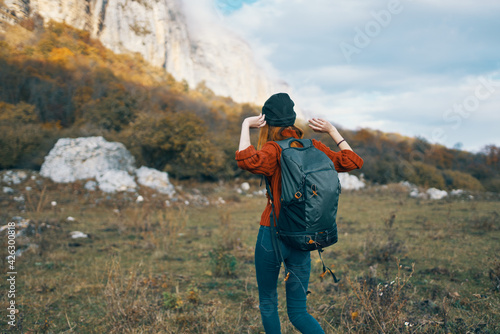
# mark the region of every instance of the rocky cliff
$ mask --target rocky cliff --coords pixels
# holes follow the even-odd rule
[[[6,12],[10,12],[17,20],[29,17],[37,13],[44,18],[45,22],[52,20],[66,23],[76,28],[89,31],[93,38],[97,38],[107,47],[117,53],[138,52],[153,65],[162,67],[179,81],[186,80],[192,89],[202,81],[218,95],[231,97],[238,102],[253,102],[261,105],[268,96],[280,89],[279,85],[269,78],[263,70],[255,63],[250,47],[241,39],[227,31],[216,36],[205,34],[193,34],[190,29],[180,0],[74,0],[70,1],[58,0],[4,0]]]

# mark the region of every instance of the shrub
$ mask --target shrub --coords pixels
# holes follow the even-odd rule
[[[407,306],[408,295],[411,291],[409,282],[413,275],[414,271],[413,265],[410,273],[408,276],[402,272],[401,266],[397,260],[398,270],[395,278],[389,281],[380,281],[374,278],[363,278],[353,281],[348,277],[348,282],[353,291],[356,298],[350,301],[352,304],[346,309],[349,314],[343,317],[346,326],[354,329],[358,333],[402,333],[409,324],[406,320],[408,304]]]
[[[489,277],[492,284],[492,290],[496,292],[500,292],[500,259],[495,259],[489,271]]]
[[[43,157],[47,152],[47,147],[51,140],[51,136],[49,130],[42,127],[36,123],[38,119],[34,106],[22,102],[16,105],[9,104],[0,102],[0,168],[31,168],[38,167],[43,162]]]
[[[407,249],[404,242],[398,239],[396,235],[397,229],[395,225],[396,217],[396,213],[391,213],[389,218],[384,219],[384,227],[382,235],[376,234],[372,234],[371,237],[366,240],[363,251],[365,260],[370,264],[375,264],[382,263],[385,267],[387,272],[389,263],[399,258]]]
[[[166,309],[175,310],[182,308],[183,302],[181,297],[176,293],[163,292],[163,304]]]
[[[157,306],[159,299],[156,293],[150,288],[144,285],[145,277],[144,268],[142,262],[128,270],[129,274],[124,273],[119,259],[114,258],[107,269],[107,281],[102,292],[106,306],[106,316],[112,326],[112,330],[107,333],[130,333],[134,329],[143,326],[154,326],[156,320],[160,312]]]
[[[483,185],[485,189],[489,191],[494,192],[500,193],[500,177],[496,177],[496,178],[487,179],[483,181]]]
[[[483,190],[484,189],[481,183],[476,178],[469,174],[463,172],[451,170],[446,170],[442,172],[446,183],[446,187],[449,189],[463,189],[475,191]]]
[[[409,182],[427,187],[434,187],[440,189],[445,189],[445,180],[441,172],[436,168],[430,165],[426,164],[422,162],[413,162],[410,168],[405,169],[406,178]]]
[[[90,101],[83,106],[83,118],[93,124],[97,125],[101,128],[107,130],[120,131],[127,125],[134,120],[138,111],[135,97],[121,85],[113,82],[108,82],[109,87],[103,92],[101,97]],[[83,92],[85,99],[85,94],[89,95],[89,92]]]
[[[221,247],[218,248],[216,248],[209,252],[210,261],[211,267],[212,265],[213,274],[218,277],[236,277],[236,271],[237,261],[234,255],[230,254]]]
[[[20,124],[27,124],[36,123],[38,120],[37,114],[35,108],[35,106],[22,102],[16,105],[0,102],[0,121],[5,124],[7,123],[11,125]]]
[[[175,177],[180,178],[196,177],[211,178],[221,169],[224,162],[223,152],[208,138],[207,129],[202,125],[203,121],[197,116],[190,112],[176,113],[170,112],[156,115],[142,114],[128,130],[124,132],[125,136],[123,140],[135,156],[139,157],[138,161],[160,170],[164,170],[170,173]]]

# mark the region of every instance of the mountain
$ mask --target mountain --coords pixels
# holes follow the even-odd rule
[[[233,158],[238,146],[241,123],[246,116],[259,114],[260,108],[255,105],[236,103],[230,99],[215,95],[203,85],[190,90],[185,83],[176,81],[171,75],[147,62],[138,54],[116,54],[107,48],[98,40],[90,38],[91,33],[52,21],[44,27],[34,14],[33,19],[21,21],[16,25],[3,25],[5,31],[0,33],[0,169],[40,168],[44,158],[59,138],[102,136],[109,141],[122,142],[134,156],[138,164],[168,172],[173,178],[222,179],[230,180],[242,175]],[[410,138],[368,129],[349,130],[343,129],[342,134],[365,162],[362,172],[368,182],[383,184],[405,181],[429,188],[500,191],[500,148],[490,145],[477,154],[432,144],[421,138]],[[316,138],[333,145],[329,136],[313,133],[305,123],[299,120],[298,125],[304,129],[306,138]],[[20,21],[9,13],[4,12],[13,21]]]
[[[178,81],[185,80],[192,89],[202,82],[217,95],[230,97],[237,102],[251,102],[261,105],[271,94],[283,89],[284,85],[269,78],[265,71],[256,64],[250,47],[245,41],[230,32],[221,29],[214,33],[196,33],[190,27],[180,0],[85,0],[63,1],[37,0],[4,0],[4,8],[0,13],[3,20],[8,22],[25,20],[38,14],[47,22],[51,20],[65,23],[76,28],[90,32],[92,38],[98,39],[108,48],[116,53],[138,53],[154,66],[162,67]]]

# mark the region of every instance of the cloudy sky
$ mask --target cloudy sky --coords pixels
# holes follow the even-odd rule
[[[412,136],[421,136],[434,143],[476,151],[488,144],[500,144],[500,1],[480,0],[242,0],[212,0],[211,13],[213,22],[226,27],[246,39],[252,47],[259,62],[272,73],[288,83],[292,98],[307,115],[322,116],[345,128],[354,129],[365,127]]]

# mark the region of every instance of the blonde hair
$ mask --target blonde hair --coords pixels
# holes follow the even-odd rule
[[[259,150],[269,141],[277,141],[282,140],[287,138],[282,133],[286,130],[290,130],[294,131],[299,139],[303,138],[304,134],[303,130],[299,128],[294,125],[286,127],[280,127],[270,126],[267,124],[260,129],[259,138],[257,148]],[[298,147],[300,144],[295,142],[290,145],[293,147]]]

